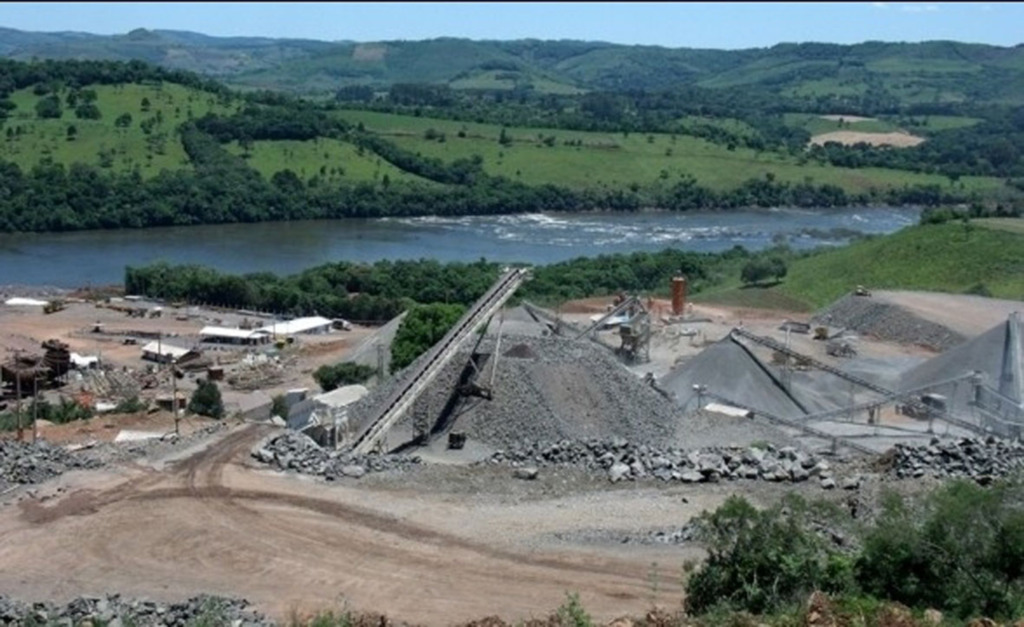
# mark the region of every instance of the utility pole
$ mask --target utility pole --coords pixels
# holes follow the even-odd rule
[[[176,437],[180,435],[179,422],[179,416],[177,404],[177,388],[176,384],[177,378],[175,365],[176,361],[173,357],[170,361],[171,367],[172,395],[172,410],[174,419],[175,433]]]
[[[33,402],[32,406],[33,414],[32,420],[33,428],[33,443],[36,443],[38,439],[38,427],[37,423],[38,407],[38,375],[34,374],[33,381]]]
[[[16,371],[15,381],[16,383],[16,404],[17,424],[18,440],[23,441],[22,409],[21,402],[21,397],[20,372]]]

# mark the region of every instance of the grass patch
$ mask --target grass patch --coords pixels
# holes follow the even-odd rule
[[[299,141],[293,140],[255,141],[247,152],[236,142],[226,143],[225,148],[231,153],[245,157],[249,165],[268,179],[278,172],[289,168],[305,182],[318,175],[323,181],[380,182],[386,175],[392,182],[401,180],[431,182],[396,167],[371,152],[361,151],[354,145],[337,139],[319,138],[313,140]]]
[[[589,132],[531,128],[508,128],[505,133],[514,141],[506,147],[498,143],[501,126],[363,111],[346,111],[338,114],[354,123],[362,122],[367,129],[380,133],[403,148],[447,161],[481,155],[487,173],[534,185],[550,183],[581,189],[625,187],[635,183],[642,185],[672,185],[683,176],[692,175],[701,184],[720,191],[732,189],[752,178],[762,179],[770,172],[779,180],[797,184],[808,179],[815,184],[834,184],[851,193],[919,184],[937,184],[945,188],[951,185],[948,177],[879,168],[849,169],[820,164],[800,164],[798,158],[777,153],[761,153],[745,148],[732,149],[686,135]],[[1001,180],[989,177],[961,177],[965,189],[990,192],[1005,187]],[[445,135],[445,142],[424,138],[428,128]],[[545,145],[543,138],[555,137],[551,146]]]
[[[886,133],[901,130],[898,126],[888,121],[881,119],[862,120],[858,121],[844,120],[841,125],[839,120],[826,119],[819,115],[809,114],[789,113],[784,115],[785,123],[790,126],[802,127],[814,135],[843,130],[849,131]]]
[[[1024,218],[984,218],[982,219],[976,219],[972,221],[974,223],[985,228],[1010,232],[1020,234],[1024,234]]]
[[[813,306],[809,303],[802,299],[779,291],[784,282],[778,285],[770,287],[753,286],[749,287],[738,287],[732,286],[709,290],[695,295],[691,298],[692,302],[742,308],[763,309],[798,312],[808,312],[813,310]]]
[[[792,261],[785,282],[773,289],[816,307],[825,305],[860,285],[873,289],[910,289],[960,293],[982,283],[994,297],[1024,300],[1024,234],[986,228],[966,228],[958,222],[939,225],[909,227],[891,235],[856,242],[848,246]]]
[[[153,176],[165,169],[191,168],[175,128],[190,116],[197,118],[209,112],[224,113],[235,110],[237,102],[220,100],[218,96],[172,83],[155,84],[94,85],[87,87],[97,92],[96,104],[102,116],[99,120],[79,119],[66,103],[68,89],[60,90],[63,112],[60,118],[38,119],[34,106],[41,98],[29,88],[14,92],[10,99],[17,105],[4,127],[14,129],[11,136],[0,138],[0,159],[14,162],[27,171],[42,160],[49,160],[69,166],[74,163],[84,163],[116,171],[128,171],[138,168],[143,177]],[[132,115],[131,125],[120,129],[115,121],[124,114]],[[76,132],[73,140],[68,140],[68,129],[74,125]],[[143,111],[143,98],[150,103]],[[144,130],[143,123],[150,127],[150,133]]]

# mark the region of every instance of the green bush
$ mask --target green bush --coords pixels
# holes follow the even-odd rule
[[[766,281],[772,277],[776,280],[780,280],[786,276],[788,269],[785,261],[781,257],[774,256],[770,257],[760,257],[753,259],[745,264],[741,271],[741,280],[747,284],[756,284]]]
[[[412,308],[403,320],[392,343],[391,371],[397,371],[403,369],[438,342],[459,319],[466,309],[462,305],[436,303],[428,305],[419,305]]]
[[[686,590],[686,606],[689,613],[698,614],[725,609],[764,614],[801,602],[814,590],[837,593],[850,592],[853,583],[852,562],[829,546],[827,541],[810,531],[805,519],[810,511],[806,503],[793,495],[775,507],[760,512],[742,497],[732,496],[714,512],[701,515],[700,522],[710,552],[705,565],[688,580]]]
[[[189,412],[218,419],[224,417],[224,408],[220,391],[215,383],[205,379],[199,381],[198,386],[192,395],[187,408]]]
[[[333,390],[344,385],[360,384],[365,382],[376,373],[375,369],[366,365],[346,362],[333,365],[323,365],[313,373],[313,377],[325,392]]]
[[[863,549],[856,566],[858,580],[866,592],[919,608],[935,607],[963,618],[983,616],[999,619],[1013,619],[1024,615],[1024,486],[1018,481],[1006,482],[987,488],[962,480],[944,486],[916,504],[894,494],[888,495],[876,524],[866,533]]]

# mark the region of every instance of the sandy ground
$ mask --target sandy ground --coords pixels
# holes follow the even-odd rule
[[[955,295],[932,292],[888,291],[872,292],[872,297],[903,307],[921,318],[943,325],[967,337],[974,337],[1005,321],[1012,312],[1024,312],[1024,302],[989,298],[969,295]]]
[[[498,613],[507,619],[526,618],[558,607],[568,591],[578,591],[587,610],[601,620],[650,607],[649,578],[653,558],[664,572],[677,579],[685,553],[667,546],[658,551],[562,547],[537,542],[552,531],[598,526],[635,528],[639,524],[680,524],[702,509],[716,506],[728,495],[725,488],[685,503],[673,493],[641,489],[561,496],[528,503],[476,493],[427,493],[408,487],[371,490],[353,485],[331,485],[249,469],[248,452],[268,428],[246,424],[204,448],[198,447],[160,469],[161,463],[69,474],[43,485],[37,497],[0,510],[1,591],[20,598],[66,600],[72,596],[110,591],[170,600],[203,592],[245,596],[266,612],[282,618],[294,609],[337,608],[339,598],[358,608],[382,610],[395,618],[437,625]]]
[[[241,347],[200,345],[198,332],[206,325],[238,326],[246,317],[238,314],[198,308],[175,308],[165,306],[161,318],[129,318],[124,313],[87,302],[70,302],[65,310],[46,315],[37,307],[13,307],[0,305],[0,359],[8,359],[19,351],[32,354],[42,354],[40,343],[53,337],[68,344],[71,350],[83,355],[97,355],[105,363],[120,369],[142,371],[153,367],[153,363],[142,360],[141,347],[152,340],[137,337],[137,344],[124,344],[123,340],[134,333],[163,333],[166,344],[187,348],[199,345],[200,349],[216,363],[230,364],[235,362],[247,351]],[[284,371],[282,379],[263,389],[271,396],[294,388],[308,388],[315,393],[320,390],[311,375],[319,365],[337,363],[355,346],[374,333],[375,329],[354,325],[352,331],[337,331],[321,336],[299,336],[296,343],[286,348],[282,355],[283,359],[294,358],[295,366]],[[226,403],[247,392],[233,393],[227,385],[223,385]],[[187,379],[180,384],[187,393],[195,383]],[[153,308],[153,303],[121,303]],[[93,331],[96,324],[102,324],[103,333]],[[161,386],[168,392],[170,387],[168,378]],[[176,319],[190,314],[186,320]]]
[[[922,143],[926,139],[903,132],[893,132],[885,133],[850,131],[833,131],[813,136],[810,141],[811,145],[823,145],[828,142],[836,142],[846,145],[853,145],[861,142],[876,146],[912,147]]]

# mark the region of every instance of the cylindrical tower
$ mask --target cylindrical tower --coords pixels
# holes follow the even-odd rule
[[[672,314],[677,316],[682,315],[685,309],[687,294],[687,280],[685,276],[677,276],[672,279]]]

